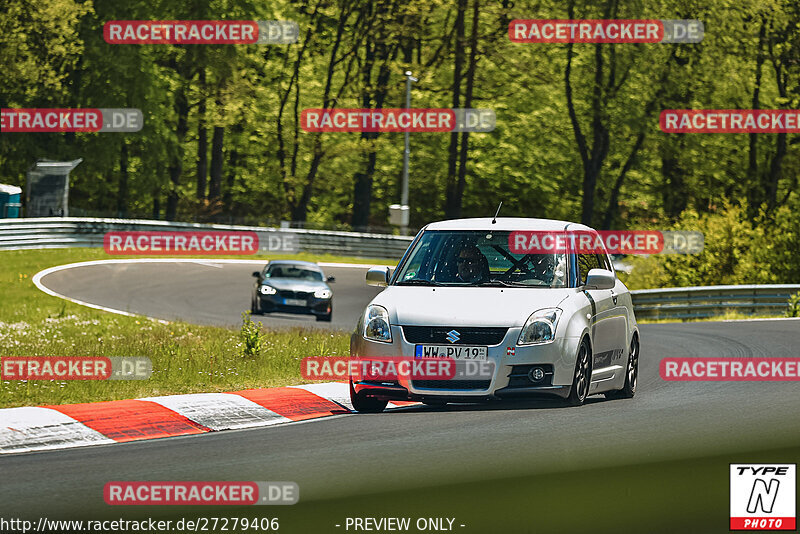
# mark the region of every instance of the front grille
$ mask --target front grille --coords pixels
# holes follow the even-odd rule
[[[297,292],[289,290],[279,290],[278,295],[283,298],[287,298],[306,299],[311,295],[311,293],[298,291]]]
[[[491,384],[491,380],[416,380],[411,382],[415,388],[428,389],[455,390],[485,390],[489,388]]]
[[[403,326],[404,337],[408,343],[417,344],[451,344],[448,338],[448,333],[454,330],[458,332],[459,339],[452,344],[459,345],[484,345],[489,346],[501,344],[509,328],[495,327],[459,327]]]

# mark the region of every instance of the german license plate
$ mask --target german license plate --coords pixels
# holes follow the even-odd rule
[[[288,299],[284,299],[284,304],[288,306],[306,306],[307,303],[306,300],[300,299],[292,299],[286,298]]]
[[[449,358],[457,360],[487,360],[488,356],[488,348],[485,346],[445,345],[426,345],[418,344],[415,348],[415,358]]]

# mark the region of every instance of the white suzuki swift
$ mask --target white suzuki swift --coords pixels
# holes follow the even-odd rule
[[[608,397],[633,397],[638,375],[639,333],[628,288],[618,279],[605,248],[591,250],[530,248],[522,250],[514,243],[526,243],[524,235],[558,235],[574,233],[597,235],[595,231],[583,225],[556,220],[516,218],[446,220],[425,226],[418,234],[392,274],[388,267],[375,267],[366,272],[367,284],[386,287],[367,307],[351,338],[351,357],[380,361],[450,359],[463,366],[458,376],[439,377],[399,375],[391,379],[350,375],[350,389],[353,406],[360,412],[381,412],[390,400],[417,400],[427,404],[482,401],[516,396],[546,394],[562,397],[571,405],[582,405],[588,395],[603,393]]]

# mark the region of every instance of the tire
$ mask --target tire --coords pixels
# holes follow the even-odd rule
[[[352,381],[350,383],[350,394],[351,402],[355,410],[360,413],[382,413],[388,404],[388,400],[381,400],[367,396],[362,393],[356,393],[353,386]]]
[[[638,380],[638,364],[640,348],[638,338],[635,334],[630,345],[625,384],[622,389],[612,391],[605,393],[606,398],[613,399],[620,399],[633,398],[636,392],[636,388]]]
[[[259,298],[255,294],[251,300],[251,315],[257,315],[261,313],[259,302]]]
[[[588,395],[591,383],[591,351],[588,343],[585,339],[581,341],[576,358],[576,364],[572,384],[569,395],[565,400],[568,405],[573,406],[579,406],[583,405]]]

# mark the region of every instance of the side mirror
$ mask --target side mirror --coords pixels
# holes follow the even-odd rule
[[[384,287],[387,286],[390,278],[390,271],[389,267],[371,267],[366,274],[366,281],[367,285],[372,286]]]
[[[252,273],[252,276],[257,278],[261,276],[261,273],[258,271]]]
[[[335,281],[335,277],[333,276],[328,276],[326,280],[328,284],[329,283],[334,283]]]
[[[588,290],[593,289],[602,290],[611,289],[615,286],[616,278],[613,272],[603,269],[591,269],[588,274],[584,288]]]

